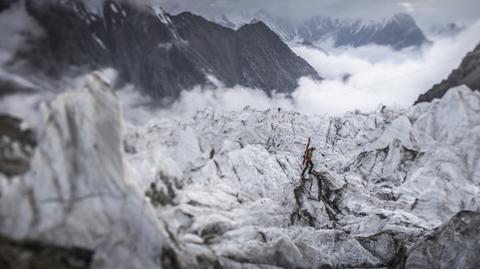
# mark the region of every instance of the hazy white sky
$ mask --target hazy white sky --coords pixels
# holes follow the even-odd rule
[[[295,19],[302,19],[317,15],[332,15],[336,17],[367,18],[374,19],[388,17],[396,13],[408,13],[414,16],[420,24],[427,27],[433,24],[445,24],[450,22],[467,23],[471,23],[480,18],[480,0],[158,0],[168,11],[178,12],[187,10],[204,15],[213,15],[221,13],[226,13],[246,11],[255,11],[259,9],[265,9],[274,14]]]

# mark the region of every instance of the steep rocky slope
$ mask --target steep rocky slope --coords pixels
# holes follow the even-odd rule
[[[105,82],[94,75],[88,77],[84,89],[66,93],[42,107],[44,121],[38,131],[38,144],[31,162],[31,170],[25,175],[8,176],[0,174],[0,233],[18,240],[29,238],[67,248],[80,247],[93,252],[92,268],[328,268],[422,268],[440,264],[446,268],[475,268],[480,265],[472,253],[478,253],[478,213],[463,210],[480,211],[480,116],[480,94],[464,87],[451,90],[441,99],[413,107],[405,111],[397,111],[384,107],[373,113],[349,113],[342,117],[311,116],[280,110],[257,111],[247,108],[239,112],[200,111],[191,119],[155,119],[145,126],[124,125],[120,118],[120,105],[117,98]],[[319,150],[314,156],[315,173],[300,180],[300,161],[308,136]],[[157,183],[155,195],[143,195],[152,181]]]
[[[30,48],[17,53],[16,63],[27,63],[26,67],[31,71],[40,72],[54,77],[72,73],[77,74],[102,67],[112,67],[118,70],[124,82],[130,82],[142,87],[144,91],[154,97],[177,97],[182,90],[188,90],[194,86],[209,83],[208,75],[214,76],[227,86],[242,85],[254,88],[260,88],[269,93],[275,90],[288,93],[297,87],[297,80],[303,76],[310,76],[316,79],[320,79],[315,70],[305,61],[296,55],[267,27],[262,23],[247,25],[236,31],[220,26],[188,12],[173,16],[162,11],[160,7],[154,5],[144,6],[126,1],[102,1],[98,3],[102,9],[96,9],[80,1],[49,1],[27,0],[26,5],[29,13],[45,31],[43,38],[29,40]]]
[[[428,102],[432,101],[435,98],[440,98],[445,95],[448,90],[453,87],[460,85],[466,85],[474,90],[480,90],[480,43],[474,50],[466,55],[459,67],[452,72],[447,79],[438,84],[434,85],[432,89],[428,90],[425,94],[420,95],[415,103]]]

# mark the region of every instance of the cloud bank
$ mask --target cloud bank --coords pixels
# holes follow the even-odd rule
[[[124,105],[124,113],[128,121],[141,125],[153,117],[188,117],[200,110],[210,107],[216,110],[239,110],[247,106],[262,110],[270,108],[282,108],[286,110],[293,110],[307,114],[319,114],[340,115],[348,111],[359,110],[366,112],[372,111],[381,105],[393,106],[404,108],[411,106],[417,97],[448,76],[451,71],[459,65],[464,56],[479,43],[480,21],[453,37],[436,39],[432,45],[416,50],[395,51],[387,47],[377,46],[368,46],[357,48],[332,48],[325,44],[316,44],[329,52],[327,54],[318,49],[307,47],[293,47],[294,52],[309,62],[325,80],[321,82],[305,77],[299,80],[297,89],[291,94],[291,98],[281,94],[274,94],[270,98],[260,89],[252,89],[240,86],[229,88],[210,76],[213,86],[197,87],[182,92],[179,99],[167,108],[157,109],[148,97],[143,96],[132,85],[118,91]],[[29,107],[36,107],[40,101],[47,98],[23,97],[11,97],[0,101],[0,113],[8,113],[29,118]],[[13,44],[1,43],[0,50],[10,55]],[[112,82],[115,75],[110,70],[102,73]],[[20,38],[13,43],[19,44]],[[20,23],[18,28],[24,27]]]
[[[465,55],[475,47],[480,41],[477,34],[480,30],[480,22],[477,22],[459,35],[454,37],[434,40],[433,45],[425,47],[420,50],[413,50],[393,51],[386,47],[372,46],[356,48],[330,50],[329,56],[317,50],[303,47],[295,48],[295,52],[307,60],[326,80],[320,83],[302,79],[299,87],[294,94],[294,99],[299,103],[321,104],[325,108],[309,109],[310,112],[324,112],[338,114],[352,109],[371,110],[380,104],[391,106],[407,107],[413,104],[417,97],[448,76],[452,70],[458,66]]]
[[[119,92],[124,102],[126,116],[130,121],[140,124],[152,117],[174,117],[191,116],[197,111],[210,107],[216,110],[239,110],[247,106],[261,110],[272,108],[282,108],[286,110],[293,110],[307,114],[319,114],[340,115],[349,111],[359,110],[365,112],[373,111],[382,105],[400,108],[406,108],[412,105],[418,96],[449,75],[460,63],[464,56],[478,44],[479,40],[477,34],[480,30],[480,21],[455,37],[438,39],[431,45],[418,50],[395,51],[387,47],[377,46],[369,46],[357,48],[327,48],[328,54],[314,48],[302,47],[293,47],[294,51],[309,62],[325,80],[320,82],[304,77],[299,80],[297,89],[292,93],[291,98],[278,94],[268,97],[261,89],[251,89],[240,86],[228,88],[210,76],[214,86],[196,87],[191,90],[182,92],[180,98],[168,108],[144,110],[149,101],[147,97],[142,97],[132,86]]]

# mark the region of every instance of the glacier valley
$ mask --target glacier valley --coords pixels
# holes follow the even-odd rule
[[[0,175],[0,233],[16,239],[30,238],[67,248],[80,248],[88,253],[61,268],[176,268],[477,268],[480,264],[480,105],[480,92],[461,86],[448,91],[444,97],[403,110],[380,107],[372,113],[351,112],[339,117],[308,115],[277,109],[258,111],[247,107],[240,111],[221,112],[208,108],[187,119],[157,118],[140,127],[125,121],[119,97],[99,75],[90,73],[80,89],[63,93],[40,107],[41,123],[36,130],[38,142],[31,143],[5,136],[1,138],[2,162],[24,163],[25,169]],[[302,157],[308,137],[316,148],[313,173],[301,179]],[[152,182],[156,183],[156,195],[146,195]]]

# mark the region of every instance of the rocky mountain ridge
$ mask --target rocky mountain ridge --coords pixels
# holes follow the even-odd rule
[[[417,25],[413,17],[407,14],[398,14],[390,18],[377,21],[370,20],[334,18],[325,16],[317,16],[299,23],[293,23],[286,19],[275,17],[271,15],[264,9],[252,14],[244,14],[235,20],[223,15],[219,18],[212,18],[212,20],[226,27],[235,29],[246,23],[260,21],[264,22],[284,40],[288,42],[300,42],[304,41],[313,42],[333,40],[334,46],[350,46],[357,47],[372,44],[390,46],[397,50],[409,47],[418,47],[429,42],[421,30]]]
[[[227,87],[238,85],[261,89],[270,94],[274,91],[288,93],[297,88],[297,80],[303,76],[309,76],[315,79],[320,79],[315,70],[305,61],[296,55],[263,23],[247,25],[236,31],[211,23],[199,16],[186,12],[173,16],[164,12],[159,6],[153,5],[140,7],[128,1],[103,1],[102,10],[93,9],[81,1],[68,0],[59,2],[55,1],[26,0],[27,13],[36,20],[45,33],[42,37],[29,40],[27,48],[18,52],[14,62],[23,72],[36,73],[50,77],[59,78],[69,75],[73,76],[101,68],[114,67],[123,79],[119,84],[132,83],[140,87],[144,92],[158,99],[167,98],[174,99],[184,90],[188,90],[197,85],[211,84],[209,77],[213,76]]]

